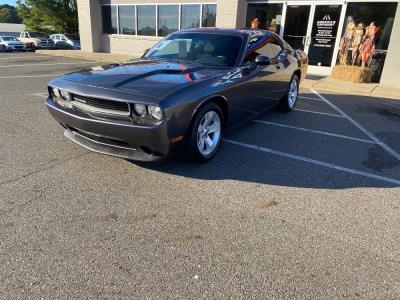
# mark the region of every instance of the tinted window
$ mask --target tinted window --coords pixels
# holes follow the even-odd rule
[[[136,35],[135,28],[135,7],[133,6],[119,6],[119,18],[120,34],[132,35]]]
[[[158,8],[159,19],[158,20],[158,36],[165,36],[178,30],[179,7],[178,5],[160,5]]]
[[[146,56],[147,58],[158,59],[167,59],[181,60],[185,62],[190,62],[213,66],[233,66],[235,63],[239,53],[242,43],[242,38],[238,36],[224,36],[217,34],[191,33],[184,33],[182,34],[174,34],[158,43],[150,50]]]
[[[182,29],[191,28],[196,28],[200,26],[200,5],[182,5],[181,27]]]
[[[249,42],[246,52],[244,61],[245,63],[250,62],[254,62],[255,58],[259,55],[264,55],[272,59],[277,57],[283,49],[280,43],[272,36],[264,35],[266,36],[260,36],[252,38]]]
[[[138,35],[153,36],[157,35],[156,34],[156,6],[152,5],[142,5],[137,7],[138,13]]]
[[[118,33],[117,22],[117,6],[102,6],[102,17],[103,29],[103,33],[110,34],[116,34]]]
[[[202,27],[215,27],[216,23],[216,12],[217,6],[214,4],[206,4],[208,5],[203,5],[202,12]]]

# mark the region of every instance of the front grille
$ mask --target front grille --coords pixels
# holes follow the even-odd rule
[[[79,109],[89,111],[95,113],[107,114],[125,116],[130,116],[130,108],[128,103],[101,99],[89,97],[78,95],[73,94],[71,104]]]

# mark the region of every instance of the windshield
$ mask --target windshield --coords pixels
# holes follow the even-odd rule
[[[1,37],[3,41],[17,41],[17,39],[11,36],[5,36]]]
[[[154,59],[177,60],[187,62],[197,63],[210,66],[220,66],[233,67],[236,61],[243,41],[241,37],[237,36],[225,35],[206,33],[183,33],[179,34],[173,34],[158,43],[146,54],[146,58]]]
[[[36,32],[31,32],[29,33],[31,38],[34,38],[47,37],[44,33]]]

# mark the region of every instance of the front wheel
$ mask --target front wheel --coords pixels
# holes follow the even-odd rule
[[[289,87],[285,95],[281,100],[279,107],[280,110],[285,112],[289,112],[293,110],[298,100],[299,88],[299,79],[297,75],[293,75],[293,76],[290,82]]]
[[[224,120],[222,112],[219,106],[215,103],[209,103],[202,107],[195,117],[191,127],[190,146],[192,156],[196,161],[205,162],[213,158],[217,153],[221,143],[222,135],[222,131]]]

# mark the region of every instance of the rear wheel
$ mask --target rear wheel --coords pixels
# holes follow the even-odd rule
[[[279,107],[280,110],[285,112],[289,112],[293,110],[298,100],[299,88],[299,79],[297,75],[293,75],[293,76],[289,85],[289,87],[285,95],[281,100]]]
[[[196,115],[192,124],[190,139],[190,149],[192,157],[196,160],[201,162],[205,162],[213,158],[217,153],[221,143],[224,118],[220,107],[215,103],[208,103],[200,109],[200,110]]]

